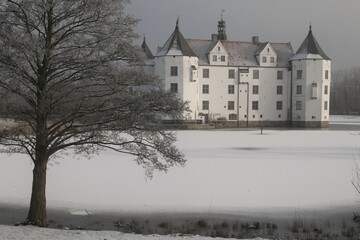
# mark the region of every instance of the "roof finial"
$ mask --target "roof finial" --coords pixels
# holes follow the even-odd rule
[[[310,20],[309,28],[309,32],[312,32],[312,27],[311,22]]]
[[[179,22],[180,16],[178,15],[176,23],[176,27],[178,30],[179,26]]]
[[[223,20],[223,14],[225,11],[225,9],[222,9],[221,14],[221,20]]]

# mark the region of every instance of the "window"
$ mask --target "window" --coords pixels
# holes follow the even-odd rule
[[[253,70],[253,79],[259,79],[259,70]]]
[[[234,94],[235,90],[235,86],[233,85],[228,85],[228,94]]]
[[[277,86],[277,95],[282,95],[283,93],[283,86]]]
[[[226,59],[224,55],[222,55],[221,58],[221,62],[225,62]]]
[[[205,110],[209,110],[209,101],[203,101],[202,104],[202,109]]]
[[[329,79],[329,71],[327,70],[325,70],[325,79]]]
[[[328,110],[328,101],[324,101],[324,110]]]
[[[235,79],[235,70],[233,69],[229,69],[228,73],[228,77],[231,79]]]
[[[178,91],[178,84],[176,83],[171,83],[170,86],[170,91],[174,93],[177,93]]]
[[[228,110],[234,110],[234,105],[235,107],[234,101],[228,101]]]
[[[296,94],[301,95],[302,93],[302,85],[297,85],[296,88]]]
[[[173,76],[178,76],[178,67],[176,66],[171,66],[170,71],[170,75]]]
[[[213,55],[213,61],[216,62],[217,60],[217,56],[215,55]]]
[[[235,114],[229,114],[229,120],[237,120],[237,115]]]
[[[278,80],[282,80],[283,78],[283,71],[277,71],[277,78]]]
[[[312,83],[311,86],[311,98],[313,99],[317,99],[318,95],[317,91],[318,87],[317,89],[317,83]]]
[[[209,69],[203,69],[203,78],[209,78]]]
[[[270,57],[270,63],[275,63],[275,58],[274,57]]]
[[[258,101],[252,101],[252,110],[258,110]]]
[[[262,57],[262,62],[265,63],[267,62],[267,58],[265,57],[266,56]]]
[[[302,79],[302,70],[297,70],[297,79]]]
[[[270,50],[271,49],[267,48],[267,52],[270,52]]]
[[[257,85],[253,85],[253,92],[251,93],[255,94],[259,94],[259,86]]]
[[[218,47],[218,51],[222,50],[220,49],[222,48]]]
[[[296,110],[302,110],[302,101],[296,101]]]
[[[324,94],[327,95],[328,95],[328,85],[325,85],[324,88]]]
[[[277,101],[276,104],[276,110],[282,110],[283,108],[283,102],[281,101]]]
[[[209,85],[205,84],[203,85],[202,86],[202,93],[205,94],[209,94]]]

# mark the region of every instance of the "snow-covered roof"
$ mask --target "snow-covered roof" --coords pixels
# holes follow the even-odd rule
[[[331,60],[325,53],[321,48],[312,33],[311,26],[309,28],[309,32],[307,36],[299,48],[296,53],[292,58],[291,60],[306,59],[318,59]]]
[[[196,55],[190,47],[181,33],[178,26],[178,20],[174,31],[163,47],[159,51],[156,56],[172,55],[191,56],[196,56]]]
[[[256,54],[258,53],[262,46],[266,46],[266,43],[254,44],[253,42],[231,41],[221,41],[225,48],[229,54],[228,64],[231,66],[260,66],[256,58]],[[216,42],[209,40],[189,39],[185,39],[191,48],[196,54],[199,58],[199,65],[209,65],[208,54],[213,48],[215,46]],[[290,43],[270,43],[277,55],[278,67],[289,67],[289,61],[294,54]]]
[[[154,59],[154,57],[151,51],[148,46],[147,46],[145,37],[144,36],[142,45],[141,47],[145,54],[147,59]]]

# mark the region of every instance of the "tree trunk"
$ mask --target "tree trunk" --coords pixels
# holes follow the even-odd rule
[[[47,227],[46,201],[46,193],[45,195],[46,187],[46,179],[47,161],[47,157],[43,157],[38,159],[40,161],[36,161],[33,171],[33,180],[30,207],[27,218],[24,223],[26,225],[35,225],[41,227]]]

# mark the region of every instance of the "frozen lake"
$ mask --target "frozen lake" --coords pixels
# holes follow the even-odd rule
[[[301,207],[350,203],[355,203],[358,197],[351,183],[354,165],[354,161],[360,161],[360,131],[298,130],[265,130],[262,136],[259,130],[230,131],[226,130],[202,131],[178,131],[178,146],[189,160],[184,168],[179,167],[171,168],[167,174],[156,172],[151,180],[145,179],[144,170],[131,160],[131,156],[117,154],[110,151],[102,152],[91,159],[80,159],[67,156],[52,163],[48,171],[47,194],[48,204],[59,202],[73,204],[111,206],[132,206],[139,210],[160,207],[172,208],[185,207],[206,209],[228,207],[234,208],[251,207]],[[12,155],[0,154],[0,201],[17,201],[29,203],[32,175],[32,163],[23,155]]]

